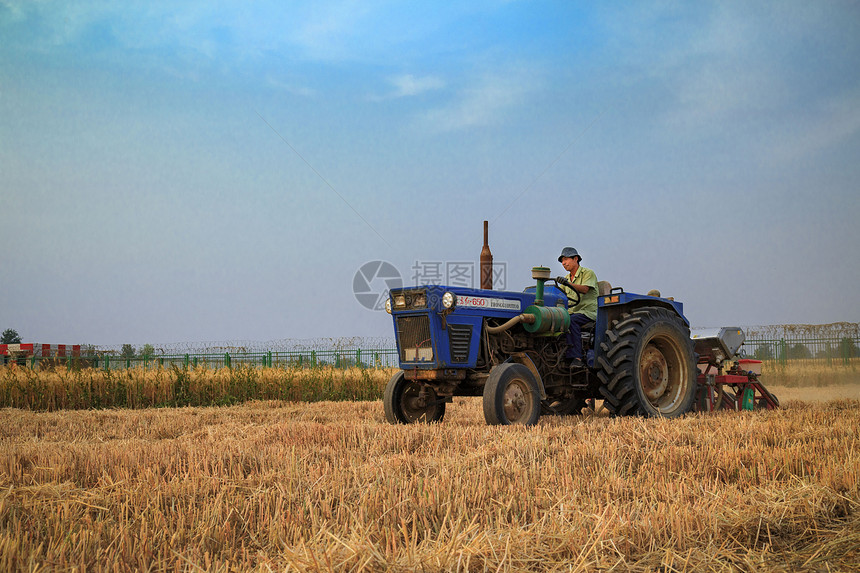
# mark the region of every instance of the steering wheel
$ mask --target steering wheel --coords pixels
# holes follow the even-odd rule
[[[565,286],[571,289],[575,295],[575,299],[572,304],[575,305],[580,303],[581,297],[581,293],[575,289],[573,284],[564,277],[560,276],[556,277],[555,281],[557,284]],[[569,294],[568,297],[572,300]]]

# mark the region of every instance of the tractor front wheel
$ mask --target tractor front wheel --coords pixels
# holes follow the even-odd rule
[[[536,424],[540,415],[541,398],[536,380],[529,369],[522,364],[514,363],[503,363],[491,369],[483,391],[483,407],[486,423],[494,425],[509,425],[513,424],[532,425]]]
[[[384,392],[383,402],[386,420],[393,424],[408,424],[418,422],[428,423],[441,421],[445,413],[445,402],[439,399],[433,388],[410,380],[406,380],[404,372],[400,369],[390,380]]]
[[[697,389],[696,370],[692,343],[688,326],[678,315],[667,309],[656,307],[643,307],[626,314],[611,324],[601,345],[601,354],[597,361],[600,391],[611,414],[674,418],[693,410]]]

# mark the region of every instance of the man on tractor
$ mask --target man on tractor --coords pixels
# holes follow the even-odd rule
[[[570,359],[570,370],[578,370],[584,367],[581,335],[582,327],[596,320],[598,307],[598,281],[594,271],[580,265],[582,258],[574,247],[564,247],[558,260],[568,273],[566,278],[569,285],[559,284],[560,288],[564,291],[568,298],[568,312],[570,316],[570,327],[567,336],[568,345],[565,357]]]

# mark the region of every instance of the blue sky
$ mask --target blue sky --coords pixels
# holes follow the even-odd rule
[[[355,274],[366,262],[389,261],[409,284],[427,263],[475,263],[481,250],[483,220],[490,220],[490,243],[496,262],[504,263],[507,288],[518,291],[531,283],[530,268],[541,263],[563,273],[555,259],[563,246],[576,246],[599,278],[638,293],[655,288],[682,301],[694,327],[860,321],[860,5],[856,2],[476,2],[465,4],[374,2],[41,2],[0,1],[0,329],[13,328],[34,342],[112,344],[392,335],[389,316],[363,307],[353,294]]]

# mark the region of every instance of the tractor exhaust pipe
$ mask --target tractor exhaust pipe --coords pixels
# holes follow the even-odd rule
[[[480,281],[480,289],[492,290],[493,276],[493,259],[488,242],[488,220],[483,222],[484,228],[484,242],[480,257],[480,272],[481,276]]]
[[[491,326],[486,327],[487,332],[491,334],[496,334],[510,329],[520,323],[531,324],[535,324],[536,317],[530,314],[523,313],[512,318],[501,325],[495,327]]]

